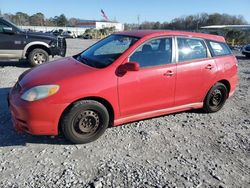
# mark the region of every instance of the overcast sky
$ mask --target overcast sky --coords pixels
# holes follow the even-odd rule
[[[97,20],[102,19],[100,10],[103,9],[107,16],[111,19],[115,19],[118,21],[125,23],[137,23],[138,14],[141,22],[146,21],[158,21],[162,22],[167,21],[171,21],[173,18],[185,15],[200,13],[204,12],[209,13],[225,13],[235,15],[243,15],[250,24],[250,0],[70,0],[72,1],[66,0],[0,0],[0,10],[4,13],[15,13],[19,11],[31,14],[39,12],[44,13],[46,17],[53,17],[64,13],[68,18],[73,17],[84,19],[95,19]]]

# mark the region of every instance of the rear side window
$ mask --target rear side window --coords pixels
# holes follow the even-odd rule
[[[212,51],[213,56],[219,56],[228,55],[232,53],[230,49],[227,45],[227,44],[219,42],[211,41],[208,42],[210,47]]]
[[[188,61],[192,60],[199,59],[207,58],[208,56],[207,52],[207,48],[204,41],[200,39],[184,38],[177,38],[178,50],[178,60],[179,62]]]

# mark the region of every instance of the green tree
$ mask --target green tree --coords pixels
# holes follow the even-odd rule
[[[53,19],[54,24],[57,26],[67,26],[68,22],[68,21],[65,15],[63,14],[59,15],[61,16],[55,16]]]
[[[45,24],[45,17],[43,13],[37,13],[29,17],[29,19],[30,25],[35,26],[44,26]]]

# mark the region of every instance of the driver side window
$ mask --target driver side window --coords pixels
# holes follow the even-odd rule
[[[168,37],[163,37],[165,38],[159,38],[148,41],[144,43],[144,44],[137,48],[135,52],[130,56],[129,61],[134,61],[139,63],[141,68],[145,67],[149,67],[161,65],[170,64],[172,61],[172,38]]]
[[[3,28],[5,27],[9,27],[3,23],[0,22],[0,33],[4,33]]]
[[[6,27],[10,27],[5,24],[1,22],[0,23],[0,33],[4,33],[4,32],[3,28]]]

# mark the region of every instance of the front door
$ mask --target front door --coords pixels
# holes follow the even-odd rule
[[[136,51],[129,57],[128,61],[134,62],[138,62],[140,66],[139,71],[131,71],[118,78],[118,89],[119,95],[120,113],[122,117],[148,112],[156,110],[163,109],[173,106],[174,102],[174,95],[176,72],[176,64],[172,64],[172,37],[165,37],[163,38],[159,38],[148,41],[136,49]]]
[[[0,21],[0,60],[3,59],[17,59],[22,57],[22,55],[23,49],[26,44],[24,44],[25,36],[25,34],[20,32],[15,31],[14,27],[13,29],[13,33],[8,33],[4,31],[4,28],[11,28],[11,26],[7,25],[7,24]]]

